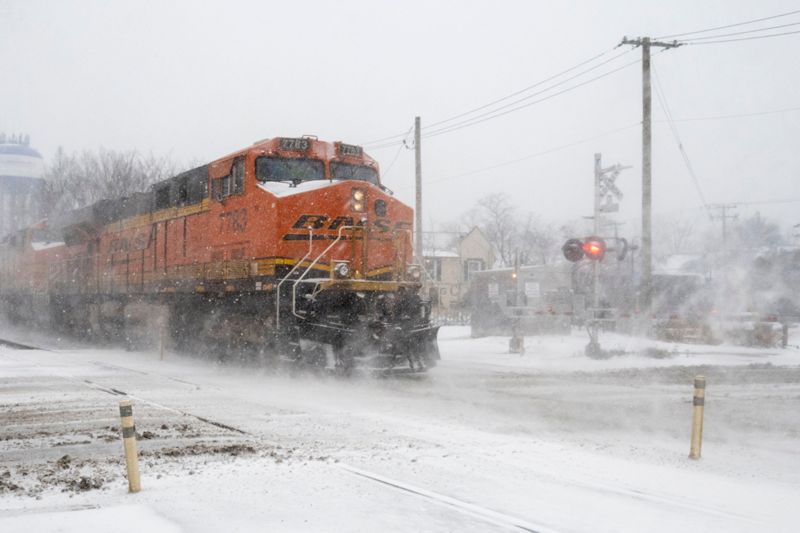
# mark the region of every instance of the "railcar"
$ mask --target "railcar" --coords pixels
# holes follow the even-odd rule
[[[4,239],[0,262],[0,296],[6,309],[22,321],[45,317],[56,326],[98,336],[124,335],[127,340],[154,336],[162,326],[177,344],[191,350],[210,349],[219,353],[259,353],[268,358],[347,370],[359,366],[422,371],[435,365],[439,357],[436,341],[437,327],[430,322],[430,305],[420,297],[420,266],[412,262],[411,232],[413,212],[381,184],[378,165],[360,146],[305,137],[267,139],[155,185],[148,191],[126,198],[105,200],[26,229]]]

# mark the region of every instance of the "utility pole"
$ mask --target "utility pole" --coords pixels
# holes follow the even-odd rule
[[[722,254],[720,266],[721,266],[723,281],[724,284],[723,291],[724,296],[728,294],[728,284],[727,251],[727,220],[739,218],[737,214],[729,214],[729,210],[735,209],[738,205],[734,203],[728,204],[715,204],[708,207],[719,211],[719,215],[712,215],[712,219],[718,219],[722,221]]]
[[[422,213],[422,182],[421,159],[421,122],[418,115],[415,119],[415,165],[416,187],[415,218],[415,254],[421,265],[423,262],[423,248]]]
[[[712,219],[720,219],[722,222],[722,230],[723,256],[727,249],[727,219],[735,219],[739,216],[735,214],[728,214],[728,211],[737,207],[738,206],[734,202],[729,204],[713,204],[708,207],[711,209],[719,210],[720,214],[716,216],[712,215]]]
[[[620,45],[626,45],[641,46],[642,50],[643,119],[642,124],[642,225],[641,248],[642,272],[641,307],[647,317],[650,313],[652,290],[652,177],[651,173],[652,145],[651,120],[651,94],[650,51],[651,47],[676,48],[682,44],[676,41],[670,42],[653,41],[648,37],[643,37],[632,39],[624,37]]]

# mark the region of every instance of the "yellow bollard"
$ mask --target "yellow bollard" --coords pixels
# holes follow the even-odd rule
[[[119,405],[121,420],[122,433],[129,486],[129,492],[134,493],[141,490],[135,428],[132,407],[132,402],[129,400],[121,400]]]
[[[694,459],[699,459],[701,455],[702,438],[703,426],[706,380],[704,376],[696,376],[694,382],[693,413],[691,443],[689,458]]]

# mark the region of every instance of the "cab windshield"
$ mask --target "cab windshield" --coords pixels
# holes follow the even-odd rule
[[[272,181],[296,183],[314,180],[325,180],[324,165],[321,160],[301,158],[261,157],[256,159],[256,176],[258,180],[263,182]]]
[[[346,180],[353,180],[366,181],[373,184],[378,185],[378,178],[377,171],[373,168],[366,166],[332,162],[330,165],[331,175],[331,179]]]

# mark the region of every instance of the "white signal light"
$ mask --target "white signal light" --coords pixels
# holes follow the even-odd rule
[[[350,268],[347,262],[337,262],[334,267],[334,272],[337,277],[342,278],[347,278],[350,274]]]

